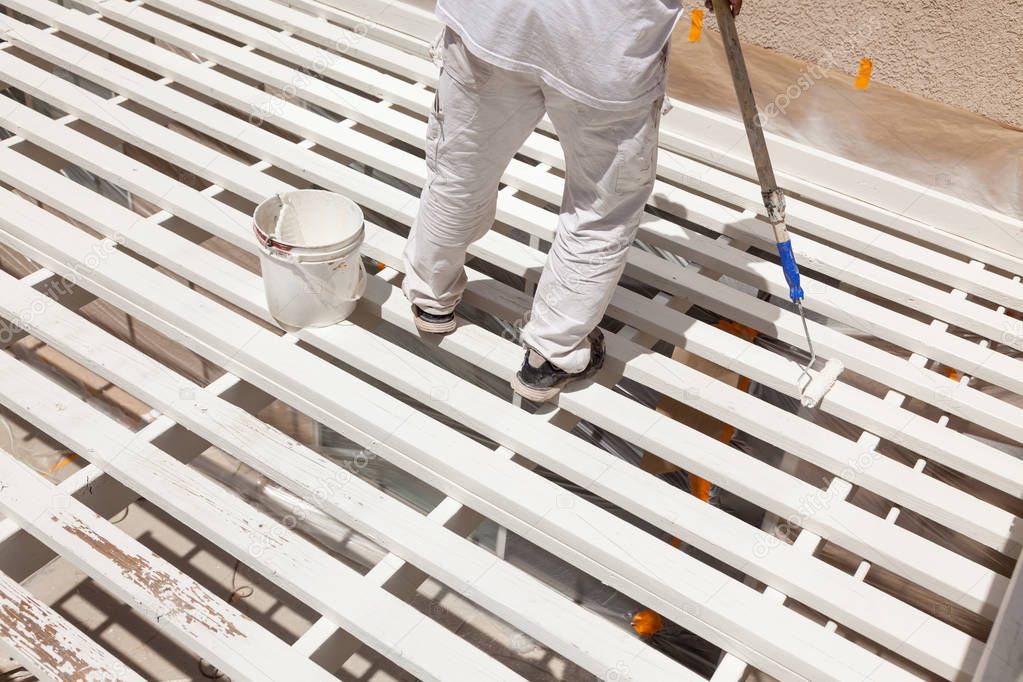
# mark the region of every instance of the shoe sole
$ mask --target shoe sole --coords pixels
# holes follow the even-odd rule
[[[514,392],[526,399],[536,403],[541,403],[548,402],[559,394],[563,386],[576,379],[577,377],[567,378],[550,387],[544,388],[537,388],[531,387],[521,381],[517,371],[511,381],[511,386]]]
[[[429,322],[422,319],[418,316],[414,316],[414,321],[415,325],[420,332],[438,334],[446,334],[454,331],[457,327],[457,323],[455,319],[445,322]]]
[[[571,383],[592,378],[604,365],[603,360],[599,364],[590,367],[579,374],[567,377],[549,387],[539,388],[532,387],[522,382],[517,371],[512,377],[511,386],[514,392],[535,403],[543,403],[549,401],[558,395],[565,386]]]

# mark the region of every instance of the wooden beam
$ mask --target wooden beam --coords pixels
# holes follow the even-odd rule
[[[143,678],[8,576],[0,572],[0,641],[8,645],[18,662],[37,678],[45,680],[79,680],[83,682],[142,682]],[[0,453],[0,458],[11,457],[6,453]]]
[[[226,238],[230,239],[234,241],[244,248],[247,244],[251,248],[250,240],[246,236],[242,237],[238,232],[228,233],[224,226],[219,226],[222,234],[226,234]],[[832,462],[832,466],[837,470],[841,470],[849,466],[849,458],[836,457]],[[253,190],[251,186],[246,187],[241,186],[239,191],[244,191],[257,196],[259,192],[271,193],[277,189],[268,188],[264,186],[260,189]],[[245,176],[239,174],[241,169],[235,169],[232,173],[231,169],[225,167],[219,172],[225,176],[232,175],[235,179],[235,183],[238,184],[238,179]],[[886,490],[893,491],[888,494],[895,494],[900,497],[905,491],[895,486],[889,486]],[[953,508],[957,505],[933,505],[932,509],[941,514],[945,508]],[[932,502],[930,493],[921,495],[918,499],[922,502],[927,503]],[[990,542],[1001,542],[995,539],[996,536],[985,534],[985,532],[981,532],[979,537],[990,538]],[[929,568],[927,570],[919,572],[919,576],[924,576],[924,579],[932,573],[933,569]],[[969,523],[973,523],[975,519],[969,518],[972,516],[968,514],[963,517]],[[873,467],[864,467],[868,476],[871,475],[870,470]],[[919,479],[926,484],[932,483],[931,479]],[[136,125],[144,127],[144,121],[135,121]],[[1006,518],[1005,523],[1011,526],[1011,518]],[[880,485],[887,485],[882,475]],[[104,160],[109,164],[114,162],[108,158]],[[188,148],[186,141],[182,141],[185,146],[182,149]],[[959,593],[959,589],[954,592],[958,599]],[[516,317],[522,312],[520,311],[511,316]],[[789,430],[782,429],[781,433],[785,433]],[[181,154],[182,157],[187,156],[186,152]],[[265,177],[260,180],[265,184]],[[959,523],[954,518],[952,523]],[[212,223],[212,220],[208,220],[207,224]],[[1003,541],[1006,536],[1002,534]],[[713,347],[708,344],[708,349]],[[204,158],[204,164],[208,162]],[[184,164],[188,162],[183,159]],[[101,170],[97,165],[97,170]],[[790,417],[786,413],[785,417]],[[89,155],[94,157],[94,154]],[[811,456],[814,454],[811,451]],[[785,513],[792,513],[790,511]],[[973,531],[975,528],[971,528]]]
[[[665,675],[680,675],[683,669],[650,648],[504,562],[497,561],[487,551],[420,517],[408,507],[236,408],[214,398],[125,344],[82,322],[63,316],[62,328],[40,320],[31,326],[50,342],[90,369],[130,388],[216,446],[247,463],[360,532],[422,568],[541,641],[546,642],[580,664],[603,674],[625,659],[641,679],[660,679]],[[332,606],[322,603],[321,585],[326,569],[321,566],[288,583],[288,587],[355,633],[367,623],[346,621],[340,606],[344,598]],[[296,538],[290,549],[247,560],[280,580],[289,572],[277,563],[303,550]],[[193,300],[192,307],[229,312],[185,286],[168,281],[171,290]],[[251,329],[260,329],[273,344],[312,361],[312,356],[231,312],[228,317]],[[237,555],[244,555],[252,541],[234,545],[233,534],[210,529],[220,546],[232,548]],[[179,518],[186,514],[194,528],[206,530],[209,514],[187,512],[192,501],[174,512]],[[112,261],[158,274],[130,258],[112,257]],[[320,375],[344,374],[323,361]],[[256,336],[239,347],[257,351]],[[163,496],[162,504],[177,505],[177,497]],[[335,576],[328,581],[341,589],[343,575]],[[198,478],[182,489],[202,489]],[[190,347],[201,351],[200,341],[194,337]],[[369,587],[358,579],[356,593]],[[260,528],[259,522],[245,523],[245,527]],[[586,642],[578,641],[580,632],[586,632]],[[298,564],[311,565],[309,557]],[[381,653],[395,653],[382,646]],[[77,432],[64,435],[74,439]],[[121,454],[114,464],[122,464]]]
[[[1023,560],[1017,560],[1012,579],[994,624],[974,679],[977,682],[1019,682],[1023,677],[1023,576]]]
[[[187,334],[191,347],[227,368],[265,386],[275,385],[278,397],[354,439],[386,453],[388,459],[537,544],[547,548],[686,626],[780,676],[791,677],[793,671],[815,669],[815,675],[830,679],[836,673],[835,660],[851,665],[867,652],[838,638],[816,642],[809,658],[805,650],[789,652],[765,632],[757,635],[763,616],[777,628],[779,621],[812,641],[820,636],[809,622],[784,609],[759,615],[760,595],[659,542],[628,531],[631,526],[579,499],[567,508],[555,502],[561,490],[514,465],[480,459],[474,442],[454,432],[448,433],[412,409],[291,346],[278,348],[277,337],[218,307],[209,300],[182,287],[152,283],[161,291],[160,300],[148,299],[142,306],[129,302],[153,287],[144,283],[157,274],[115,252],[88,275],[98,285],[98,277],[118,305],[175,339]],[[28,216],[14,214],[0,218],[6,231],[32,254],[63,252],[58,261],[48,255],[44,260],[49,267],[71,267],[74,251],[88,250],[88,237],[56,222],[48,227],[62,238],[55,244],[41,242],[16,225]],[[458,582],[444,578],[454,563],[449,559],[441,565],[430,566],[430,572],[453,586]],[[879,671],[887,666],[868,654],[862,665]],[[711,587],[712,600],[692,593],[701,583]],[[689,576],[686,580],[668,582],[656,576],[678,575],[680,570]],[[423,443],[446,443],[443,458]],[[302,375],[300,393],[282,388]],[[130,291],[116,281],[123,276],[134,282]],[[336,513],[335,500],[324,500]],[[614,546],[608,548],[607,537],[615,537]],[[735,613],[730,604],[743,604]],[[893,669],[883,674],[902,676]],[[50,221],[44,214],[32,218]]]
[[[77,501],[59,496],[52,485],[7,452],[0,450],[0,509],[118,598],[129,604],[142,617],[186,649],[195,652],[224,672],[240,679],[262,680],[293,679],[294,674],[309,680],[330,680],[334,678],[321,668],[290,651],[289,647],[204,587],[107,521],[97,517]],[[13,390],[24,403],[46,404],[38,402],[47,382],[30,376],[28,383],[16,383],[27,379],[15,368],[21,363],[1,353],[0,360],[4,367],[0,380],[8,391]],[[58,412],[51,403],[47,411]]]
[[[0,382],[0,401],[73,448],[90,453],[96,463],[164,509],[277,584],[336,621],[419,678],[438,681],[458,678],[466,681],[483,679],[518,680],[523,679],[386,591],[368,587],[360,575],[278,521],[255,510],[231,492],[149,444],[135,441],[131,432],[11,358],[0,358],[5,377]],[[195,412],[210,404],[220,421],[219,429],[244,443],[243,432],[267,432],[271,427],[207,394],[202,388],[165,369],[78,317],[57,313],[54,324],[78,332],[80,338],[106,343],[128,363],[147,365],[153,382],[161,380],[179,396],[176,400],[192,404]],[[19,382],[30,382],[35,388],[30,397],[20,397],[16,388]],[[197,396],[193,399],[181,398],[181,389]],[[275,434],[279,444],[291,440],[282,434]],[[450,660],[459,660],[458,670],[451,670]],[[230,621],[247,619],[236,612]],[[257,447],[251,440],[245,447]]]

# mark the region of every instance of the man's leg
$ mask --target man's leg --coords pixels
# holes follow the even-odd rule
[[[499,180],[511,159],[544,114],[543,96],[537,79],[493,66],[471,55],[454,32],[448,29],[445,34],[444,61],[434,108],[428,127],[426,159],[429,173],[422,195],[418,216],[411,230],[405,253],[406,275],[403,288],[410,301],[425,312],[435,315],[446,315],[454,309],[461,297],[467,282],[464,265],[467,246],[490,230],[495,216]]]
[[[566,155],[567,177],[558,229],[539,282],[529,321],[523,331],[523,341],[556,367],[571,374],[586,370],[591,358],[591,339],[587,338],[603,316],[623,270],[628,249],[638,229],[641,214],[651,192],[656,173],[657,147],[661,100],[630,111],[597,110],[575,102],[554,91],[545,88],[548,112],[559,134]]]

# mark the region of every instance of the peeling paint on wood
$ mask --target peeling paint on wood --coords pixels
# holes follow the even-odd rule
[[[191,625],[200,625],[215,633],[233,637],[245,637],[243,633],[215,607],[210,604],[210,596],[197,582],[183,586],[165,571],[152,566],[146,557],[127,553],[77,520],[67,521],[54,516],[51,520],[61,525],[64,529],[115,563],[121,570],[122,575],[150,595],[155,603],[162,606],[154,614],[157,619],[169,616],[181,616]],[[247,616],[239,612],[236,618],[248,620]]]

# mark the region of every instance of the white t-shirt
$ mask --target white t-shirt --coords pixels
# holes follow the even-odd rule
[[[547,84],[573,99],[599,109],[629,109],[651,102],[664,93],[666,82],[666,47],[681,12],[679,0],[437,0],[437,17],[460,36],[468,49],[479,58],[504,69],[538,74]]]

